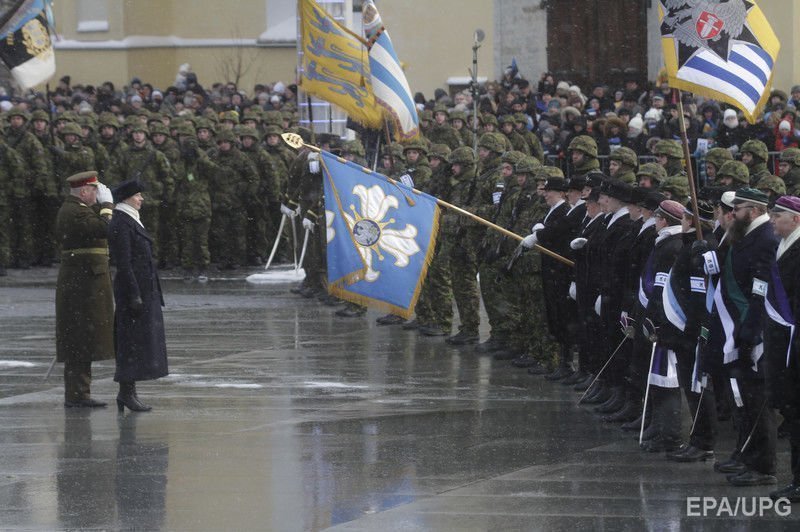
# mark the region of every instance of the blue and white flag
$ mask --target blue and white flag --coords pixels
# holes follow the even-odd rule
[[[324,176],[328,289],[330,293],[345,300],[364,305],[375,306],[408,319],[412,314],[434,252],[439,221],[439,209],[436,198],[420,192],[372,171],[323,151],[321,157]]]
[[[49,29],[51,24],[50,0],[24,0],[14,5],[15,11],[0,12],[0,58],[8,67],[14,79],[24,90],[47,81],[55,72],[55,58]]]
[[[367,0],[362,5],[362,17],[365,34],[368,40],[369,60],[373,93],[378,104],[382,106],[395,125],[396,133],[402,141],[416,137],[419,133],[419,119],[413,97],[404,72],[388,34],[385,30],[379,13],[373,1]]]
[[[659,7],[663,53],[670,86],[726,102],[741,109],[749,122],[754,123],[768,98],[780,44],[768,22],[754,0],[660,0]]]

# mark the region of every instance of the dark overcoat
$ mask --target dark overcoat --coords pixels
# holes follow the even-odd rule
[[[99,207],[90,207],[74,196],[68,196],[59,210],[56,221],[56,234],[62,249],[61,260],[56,288],[56,349],[58,361],[94,361],[110,359],[114,357],[113,332],[114,309],[107,249],[107,235],[108,221],[98,213]]]
[[[168,374],[165,334],[161,307],[164,303],[160,283],[152,253],[152,239],[144,228],[129,215],[116,209],[108,228],[108,239],[110,255],[116,267],[114,279],[114,297],[116,304],[114,322],[116,361],[115,381],[126,382],[157,379]],[[142,303],[142,310],[138,312],[130,306],[139,298]]]

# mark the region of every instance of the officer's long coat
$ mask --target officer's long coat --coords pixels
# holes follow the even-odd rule
[[[119,382],[125,382],[155,379],[167,375],[168,371],[163,318],[161,309],[163,302],[161,287],[152,253],[152,240],[146,230],[129,215],[117,209],[108,229],[109,250],[116,267],[114,279],[114,297],[117,305],[114,322],[117,367],[114,379]],[[141,298],[144,307],[140,313],[132,312],[131,301]]]
[[[73,360],[102,360],[114,358],[113,338],[113,320],[114,310],[108,256],[104,253],[89,253],[71,250],[101,250],[107,248],[107,220],[99,215],[96,207],[89,207],[73,196],[68,196],[57,214],[56,233],[62,248],[62,259],[56,287],[56,347],[58,361]]]

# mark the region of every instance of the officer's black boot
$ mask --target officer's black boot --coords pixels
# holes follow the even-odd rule
[[[135,393],[135,382],[119,382],[119,392],[116,399],[118,410],[119,412],[123,412],[125,407],[129,408],[132,411],[141,412],[150,411],[152,408],[140,402]]]

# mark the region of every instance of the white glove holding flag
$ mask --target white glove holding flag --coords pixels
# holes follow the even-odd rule
[[[302,227],[306,230],[313,233],[315,225],[311,220],[307,218],[303,218],[302,223]]]
[[[583,248],[586,244],[589,241],[585,238],[580,237],[582,238],[577,238],[572,240],[570,243],[570,248],[573,250],[579,250]]]
[[[577,297],[576,283],[574,281],[570,283],[569,290],[569,296],[571,299],[576,301]]]
[[[281,204],[280,211],[282,214],[290,218],[292,218],[297,215],[297,213],[289,208],[289,207],[283,204]]]
[[[107,186],[103,184],[98,182],[97,187],[97,203],[101,204],[108,203],[114,203],[113,196],[111,190]]]
[[[533,249],[538,242],[536,232],[527,236],[522,240],[521,245],[527,249]]]
[[[318,174],[320,171],[319,155],[315,152],[311,152],[308,157],[309,168],[309,172],[313,174]]]
[[[532,233],[536,233],[538,231],[542,229],[544,229],[545,226],[541,223],[537,223],[532,227],[531,231]]]

